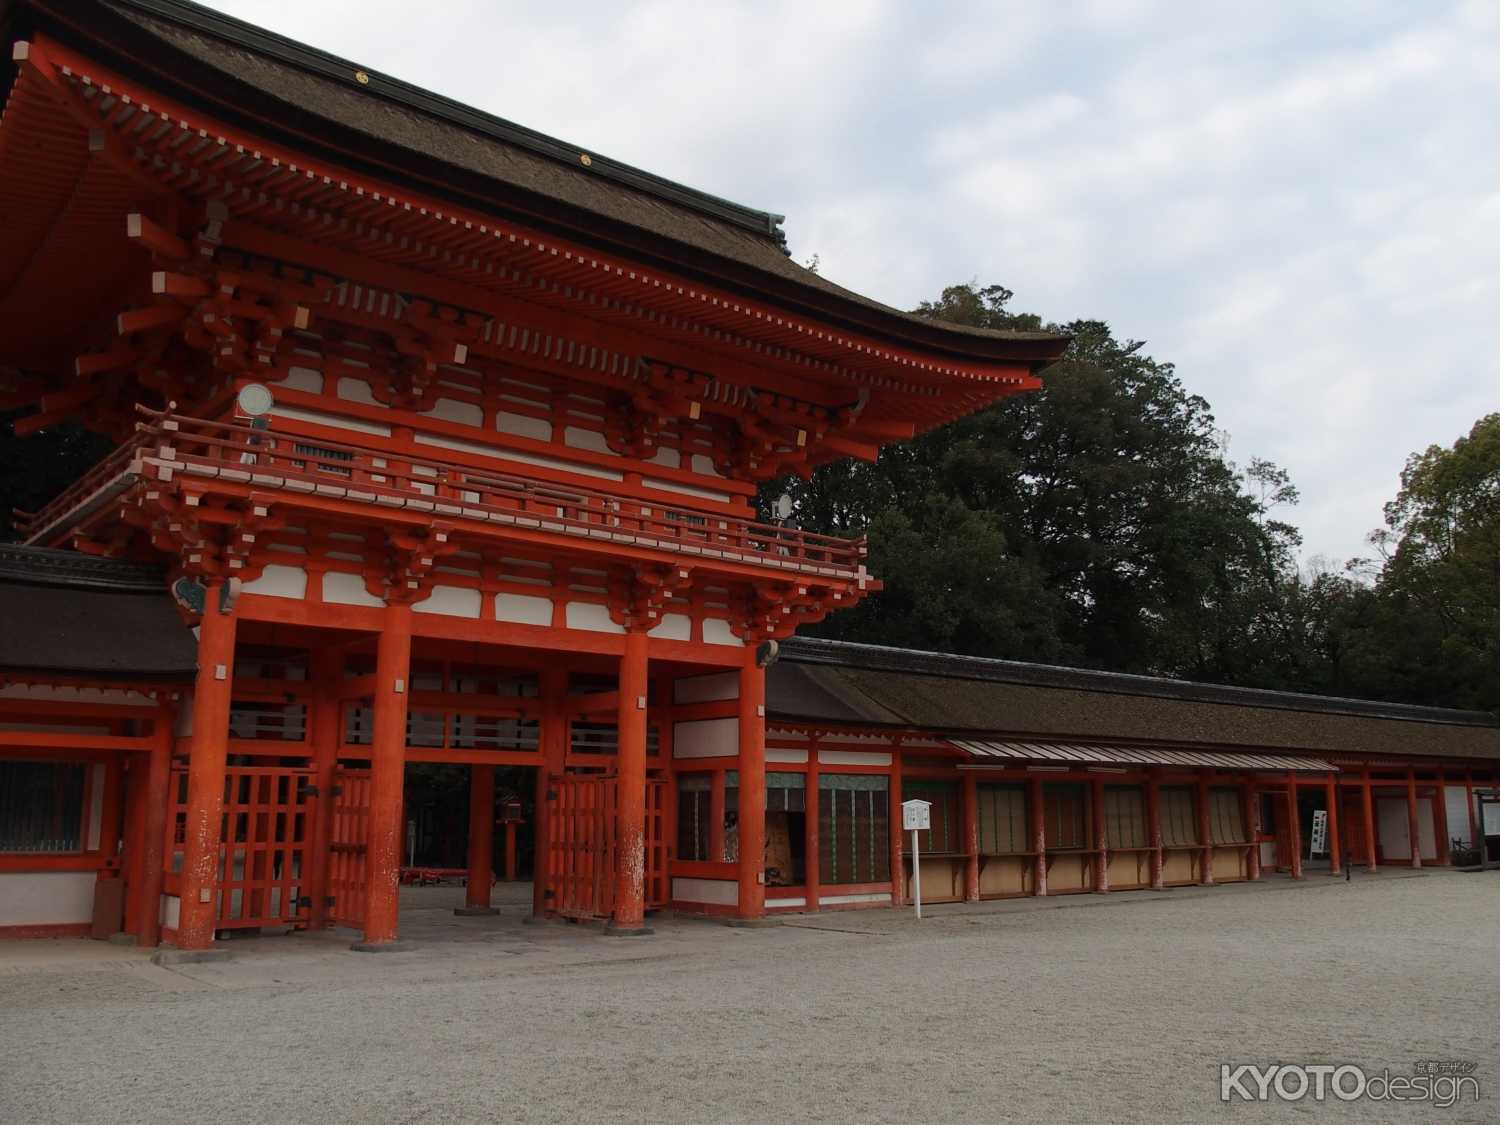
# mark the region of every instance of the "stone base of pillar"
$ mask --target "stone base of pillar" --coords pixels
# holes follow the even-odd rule
[[[453,912],[456,916],[484,916],[497,915],[500,911],[498,907],[488,906],[490,907],[478,906],[473,907],[465,906],[467,907],[455,908]]]
[[[398,941],[374,942],[356,942],[351,944],[350,949],[355,952],[368,953],[393,953],[410,951],[419,947],[414,943],[396,940]]]
[[[649,926],[621,927],[611,923],[606,925],[602,931],[605,936],[624,937],[651,936],[655,931]]]

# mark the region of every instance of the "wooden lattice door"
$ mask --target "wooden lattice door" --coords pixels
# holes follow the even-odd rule
[[[553,776],[547,789],[550,804],[547,867],[548,877],[547,908],[560,916],[584,919],[609,918],[613,913],[617,848],[618,782],[614,775],[568,775]],[[666,792],[664,780],[647,779],[645,799],[645,894],[647,908],[664,907],[668,900],[664,813]]]
[[[368,768],[356,769],[340,767],[334,778],[328,871],[329,914],[336,925],[359,928],[364,924],[367,889],[367,846],[368,842],[371,774]]]
[[[316,805],[307,790],[313,771],[303,768],[234,765],[226,768],[215,898],[215,930],[307,924],[310,904],[303,890]],[[187,815],[188,767],[181,766],[174,768],[171,787],[173,802],[168,824],[167,852],[169,869],[165,888],[168,894],[179,894]]]

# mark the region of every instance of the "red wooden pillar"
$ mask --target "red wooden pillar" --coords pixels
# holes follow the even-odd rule
[[[1433,816],[1437,864],[1445,866],[1451,863],[1449,833],[1447,819],[1446,796],[1446,785],[1443,771],[1440,767],[1436,772],[1436,784],[1433,800]]]
[[[344,654],[337,648],[325,648],[313,652],[311,664],[314,692],[310,705],[309,741],[314,772],[315,806],[309,852],[307,881],[311,900],[310,924],[313,929],[330,925],[328,876],[333,822],[334,792],[338,751],[343,739],[341,690],[344,676]]]
[[[518,872],[517,838],[518,832],[518,826],[516,821],[510,820],[505,822],[505,838],[504,881],[508,883],[516,881]]]
[[[618,679],[617,752],[616,862],[613,917],[608,932],[622,934],[649,933],[644,924],[645,896],[645,800],[648,673],[647,636],[640,628],[626,632]]]
[[[537,769],[534,819],[533,892],[533,916],[544,917],[549,911],[550,849],[553,802],[549,800],[553,779],[561,776],[565,769],[568,738],[568,720],[565,709],[568,686],[568,669],[549,664],[541,669],[539,677],[540,714],[539,729],[539,765]]]
[[[1031,777],[1028,783],[1028,805],[1031,816],[1032,840],[1032,849],[1035,854],[1034,863],[1033,896],[1047,896],[1047,881],[1045,806],[1042,780],[1038,777]]]
[[[904,868],[903,851],[905,834],[902,828],[902,818],[901,749],[893,749],[890,782],[890,804],[888,816],[890,857],[890,874],[892,885],[892,903],[897,906],[904,905]]]
[[[750,647],[739,672],[738,744],[739,762],[739,802],[738,917],[759,918],[764,915],[765,885],[766,760],[765,751],[765,671],[755,660],[755,649]]]
[[[181,949],[208,949],[214,938],[230,707],[232,692],[236,619],[232,612],[221,612],[222,579],[208,583],[199,630],[198,665],[193,703],[193,727],[189,760],[183,871],[181,875],[181,898],[177,943]]]
[[[495,818],[495,775],[493,765],[471,765],[466,889],[464,913],[492,913],[491,888],[493,880],[493,833]]]
[[[1410,845],[1410,867],[1421,868],[1419,821],[1417,802],[1415,775],[1414,769],[1407,769],[1407,804]]]
[[[151,747],[146,759],[144,786],[145,791],[140,873],[137,945],[152,948],[159,943],[162,889],[164,880],[164,853],[170,782],[171,754],[175,738],[175,709],[165,704],[159,706],[153,719]]]
[[[1248,777],[1242,789],[1243,819],[1249,844],[1246,863],[1246,876],[1249,881],[1258,881],[1261,877],[1261,847],[1258,839],[1261,834],[1261,814],[1259,793],[1252,779]]]
[[[1469,829],[1469,839],[1470,847],[1482,851],[1483,842],[1479,836],[1473,789],[1473,769],[1465,769],[1465,785],[1466,807]]]
[[[123,933],[138,934],[141,927],[141,919],[146,908],[140,892],[143,879],[143,858],[145,807],[147,796],[146,776],[149,764],[149,755],[132,753],[126,761],[123,871],[126,891]]]
[[[1146,792],[1149,845],[1151,849],[1150,858],[1150,884],[1153,890],[1164,889],[1164,854],[1160,815],[1161,807],[1160,780],[1157,771],[1153,769],[1149,773],[1146,785]]]
[[[1334,774],[1330,773],[1326,782],[1327,830],[1330,861],[1330,873],[1335,876],[1342,872],[1342,855],[1341,828],[1339,812],[1339,788]]]
[[[821,844],[819,828],[820,808],[820,784],[817,739],[814,735],[809,744],[805,797],[804,863],[805,867],[805,911],[819,910],[820,884],[820,848]]]
[[[1094,776],[1090,786],[1090,839],[1094,865],[1094,892],[1099,893],[1109,893],[1108,856],[1104,801],[1104,779]]]
[[[1289,772],[1286,781],[1286,798],[1288,821],[1286,837],[1290,854],[1289,862],[1291,877],[1300,880],[1303,876],[1300,822],[1297,797],[1297,781],[1295,773]]]
[[[409,696],[412,611],[409,603],[388,604],[378,639],[373,702],[370,795],[367,846],[367,894],[363,941],[354,948],[368,950],[391,946],[398,937],[399,887],[403,826],[404,776]]]
[[[718,770],[713,773],[710,784],[709,835],[709,855],[717,861],[726,862],[730,860],[726,840],[726,776],[724,770]],[[736,849],[738,846],[738,838],[736,834]],[[735,861],[739,856],[736,850]]]
[[[1199,777],[1195,789],[1198,830],[1202,847],[1200,863],[1200,884],[1212,886],[1215,882],[1213,871],[1213,845],[1212,840],[1208,782],[1206,777]]]
[[[977,787],[977,778],[971,770],[961,775],[962,803],[961,829],[965,856],[964,901],[977,902],[980,898],[979,849]]]
[[[1361,774],[1361,791],[1362,813],[1367,871],[1374,872],[1378,870],[1377,853],[1377,835],[1374,814],[1374,805],[1371,778],[1367,769]]]

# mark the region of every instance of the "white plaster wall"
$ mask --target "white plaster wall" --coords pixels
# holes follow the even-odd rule
[[[738,672],[731,671],[679,678],[674,683],[674,703],[685,704],[738,699]]]
[[[820,763],[832,765],[864,765],[869,766],[890,765],[893,757],[890,753],[852,751],[823,750],[819,749],[818,759]]]
[[[732,632],[727,621],[719,618],[705,618],[702,624],[702,638],[705,643],[737,647],[743,647],[743,641]]]
[[[553,605],[551,598],[507,593],[498,593],[495,599],[495,613],[497,620],[511,622],[548,626],[552,623]]]
[[[892,895],[888,892],[875,892],[843,895],[819,895],[819,901],[821,905],[835,905],[874,902],[889,902]]]
[[[767,747],[766,752],[766,762],[771,763],[807,763],[810,755],[806,749]]]
[[[617,456],[608,446],[604,434],[598,431],[579,427],[567,426],[564,431],[564,441],[567,446]]]
[[[242,588],[243,592],[301,600],[305,596],[307,584],[307,574],[303,568],[269,563],[255,580],[245,583]]]
[[[691,639],[692,620],[688,615],[668,613],[664,615],[659,625],[649,631],[649,636],[662,639],[686,641]]]
[[[162,925],[175,929],[179,926],[181,900],[179,896],[163,894],[161,898],[161,911],[159,920]]]
[[[323,386],[323,377],[322,373],[314,369],[303,367],[290,367],[285,377],[271,385],[276,386],[282,386],[315,394],[321,393]]]
[[[626,629],[610,618],[607,606],[589,602],[569,602],[565,606],[567,627],[587,631],[611,633],[624,633]]]
[[[1433,801],[1429,798],[1419,798],[1417,804],[1420,854],[1424,861],[1429,860],[1436,862],[1438,852],[1435,833],[1436,822]]]
[[[382,607],[386,604],[383,599],[374,596],[366,589],[364,577],[359,574],[330,571],[323,576],[323,600],[330,603],[374,607]]]
[[[767,908],[791,907],[799,907],[807,905],[805,897],[788,897],[784,898],[769,898],[764,901]]]
[[[91,921],[96,873],[89,871],[30,872],[0,873],[0,926],[77,924]]]
[[[413,612],[453,616],[476,619],[481,616],[482,594],[477,588],[437,585],[432,588],[428,597],[412,605]]]
[[[735,906],[738,902],[738,885],[736,881],[687,878],[678,878],[674,877],[672,881],[672,897],[673,901],[718,905]]]
[[[432,417],[459,424],[474,426],[483,425],[483,409],[477,404],[440,396],[429,410],[422,412],[424,416]]]
[[[340,377],[337,386],[337,397],[342,400],[355,402],[372,406],[382,407],[385,406],[374,399],[369,383],[363,380],[350,377]]]
[[[286,406],[274,406],[271,412],[273,417],[302,421],[327,427],[380,436],[390,436],[390,429],[388,425],[376,423],[341,415]]]
[[[509,412],[499,411],[496,418],[496,428],[499,432],[541,441],[550,441],[552,437],[552,424],[545,419]]]
[[[457,440],[430,434],[416,433],[413,438],[417,444],[472,453],[496,459],[509,461],[581,475],[614,481],[623,481],[623,473],[561,459],[530,454],[497,446],[488,446],[473,442]]]
[[[643,478],[642,483],[644,487],[662,491],[686,495],[698,498],[725,503],[729,502],[731,498],[729,494],[715,490],[706,489],[653,478]]]
[[[1462,839],[1467,844],[1473,844],[1470,828],[1468,796],[1466,789],[1462,787],[1448,786],[1444,789],[1446,817],[1449,837]]]
[[[1406,801],[1402,798],[1377,797],[1375,800],[1379,850],[1383,858],[1388,861],[1402,859],[1409,860],[1411,855],[1409,825]]]
[[[673,748],[673,757],[687,759],[738,755],[738,717],[722,718],[681,722],[674,723]]]

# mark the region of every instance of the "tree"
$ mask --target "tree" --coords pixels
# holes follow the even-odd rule
[[[1295,502],[1295,491],[1275,465],[1251,463],[1258,495],[1224,458],[1207,402],[1186,392],[1171,366],[1149,358],[1138,341],[1119,342],[1104,322],[1080,320],[1059,327],[1073,338],[1065,357],[1047,371],[1044,390],[1007,400],[907,444],[885,448],[875,464],[843,463],[819,469],[809,481],[780,481],[769,492],[791,489],[802,525],[822,532],[870,535],[872,567],[887,587],[852,613],[836,615],[821,628],[828,635],[1028,660],[1064,660],[1115,670],[1189,675],[1215,680],[1264,675],[1274,630],[1257,647],[1245,639],[1291,561],[1296,531],[1266,515],[1275,504]],[[963,284],[918,307],[918,314],[988,328],[1041,329],[1039,317],[1009,312],[1010,290]]]
[[[1484,417],[1449,449],[1435,445],[1407,459],[1398,496],[1385,507],[1386,528],[1371,538],[1388,555],[1378,586],[1394,630],[1387,638],[1395,684],[1406,698],[1415,696],[1456,706],[1494,708],[1500,705],[1500,413]]]

